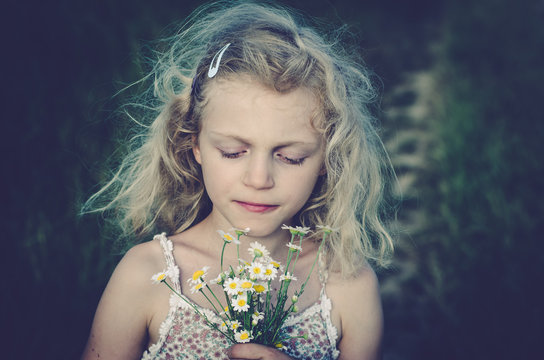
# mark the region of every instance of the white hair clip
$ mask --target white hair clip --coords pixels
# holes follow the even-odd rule
[[[208,76],[209,78],[213,78],[217,73],[218,72],[221,59],[224,53],[230,45],[232,43],[228,43],[218,51],[213,58],[210,65],[208,72]]]

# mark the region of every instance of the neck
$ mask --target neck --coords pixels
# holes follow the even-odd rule
[[[248,249],[253,242],[257,242],[263,245],[269,251],[272,258],[280,260],[285,258],[288,250],[286,246],[290,239],[290,232],[279,228],[268,236],[255,236],[251,234],[251,230],[247,235],[242,235],[240,238],[239,252],[242,259],[249,259]],[[232,229],[232,225],[227,225],[223,222],[217,221],[214,217],[210,215],[199,224],[204,227],[206,235],[209,250],[216,249],[219,253],[222,248],[222,244],[220,240],[220,236],[217,231],[221,230],[230,234],[236,238],[236,234]],[[225,258],[237,259],[237,252],[236,245],[233,243],[228,245],[225,251]]]

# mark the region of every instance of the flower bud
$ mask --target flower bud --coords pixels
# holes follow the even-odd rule
[[[292,312],[296,312],[294,313],[298,312],[298,308],[295,304],[292,308]]]
[[[298,297],[297,295],[293,295],[291,299],[293,303],[296,303],[298,301]]]

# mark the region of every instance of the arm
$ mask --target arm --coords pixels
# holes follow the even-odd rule
[[[364,267],[355,278],[347,280],[340,280],[329,285],[328,289],[334,308],[338,309],[340,314],[342,336],[338,346],[340,353],[339,360],[375,360],[380,358],[380,348],[383,331],[383,316],[378,281],[374,272],[368,267]]]
[[[150,289],[153,285],[150,279],[154,268],[162,266],[153,261],[149,250],[153,250],[152,243],[146,243],[137,246],[130,250],[123,258],[115,270],[103,294],[98,306],[87,345],[82,356],[82,360],[99,359],[103,360],[114,359],[139,359],[147,343],[147,325],[149,321],[149,305],[151,301],[151,295],[158,289]]]

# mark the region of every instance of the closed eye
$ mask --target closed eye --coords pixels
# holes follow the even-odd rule
[[[281,154],[277,154],[277,157],[282,161],[288,164],[293,165],[302,165],[302,164],[306,158],[305,157],[299,158],[291,158]]]
[[[223,151],[220,150],[221,154],[223,158],[234,159],[239,158],[244,152],[245,151],[235,152],[231,152],[231,153]]]

